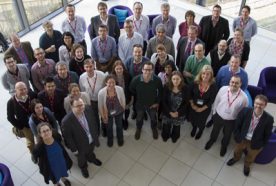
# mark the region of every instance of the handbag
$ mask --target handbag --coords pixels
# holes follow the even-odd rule
[[[22,130],[19,129],[15,127],[13,127],[12,130],[13,134],[18,138],[24,138],[25,136]]]

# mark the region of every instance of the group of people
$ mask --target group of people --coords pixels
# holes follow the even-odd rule
[[[62,22],[62,32],[53,29],[53,24],[48,20],[42,25],[45,30],[39,40],[39,48],[32,49],[30,42],[21,42],[16,33],[10,36],[12,46],[6,51],[4,60],[7,70],[2,77],[2,83],[11,95],[7,105],[7,117],[9,122],[24,134],[33,161],[38,164],[47,184],[50,180],[57,186],[60,180],[66,185],[70,185],[67,172],[72,167],[72,162],[63,144],[76,156],[83,177],[89,178],[87,161],[101,167],[101,162],[94,153],[94,148],[99,146],[99,134],[107,138],[107,146],[113,147],[113,123],[115,123],[118,146],[124,146],[124,137],[123,130],[128,130],[128,119],[132,109],[131,119],[136,119],[136,131],[134,137],[138,141],[142,133],[143,121],[149,117],[151,126],[153,139],[158,139],[159,130],[164,143],[170,138],[174,144],[180,137],[180,128],[187,119],[192,125],[191,136],[200,139],[209,117],[213,119],[213,129],[204,149],[209,150],[217,139],[221,129],[223,130],[220,155],[224,157],[233,132],[237,143],[233,157],[227,164],[232,165],[241,158],[243,149],[247,149],[244,168],[244,175],[249,176],[250,165],[268,140],[272,130],[273,117],[264,110],[268,100],[263,94],[255,97],[253,108],[248,108],[248,97],[245,93],[249,77],[244,69],[247,63],[250,50],[250,41],[257,31],[256,23],[250,16],[250,6],[242,7],[242,15],[235,20],[233,25],[234,37],[229,40],[229,25],[228,20],[220,16],[222,8],[218,5],[213,6],[212,15],[204,16],[198,25],[194,22],[195,14],[191,9],[185,13],[185,21],[179,25],[180,38],[175,49],[172,38],[176,30],[176,19],[170,13],[170,6],[167,2],[161,5],[162,14],[154,18],[151,26],[147,16],[142,14],[143,6],[142,2],[135,2],[133,6],[134,15],[127,18],[124,23],[125,33],[121,35],[117,17],[107,13],[107,4],[101,1],[98,5],[99,15],[91,18],[91,23],[88,30],[91,41],[91,57],[87,53],[87,45],[85,40],[86,24],[83,17],[75,15],[75,7],[70,4],[66,6],[67,19]],[[154,32],[153,38],[148,38],[150,29]]]

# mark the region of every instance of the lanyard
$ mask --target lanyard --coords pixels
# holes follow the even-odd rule
[[[199,90],[201,99],[202,98],[204,94],[205,93],[206,93],[209,87],[208,85],[205,89],[204,89],[202,85],[200,83],[199,86]]]
[[[254,112],[253,110],[251,121],[250,127],[249,131],[252,132],[253,132],[259,122],[259,118],[256,117],[255,119]]]
[[[238,97],[240,94],[241,90],[239,90],[238,94],[236,96],[232,101],[231,103],[230,101],[229,92],[230,92],[228,89],[228,95],[227,93],[228,99],[228,105],[230,109],[231,106]]]
[[[76,33],[76,30],[77,26],[76,28],[77,24],[77,19],[75,19],[75,26],[73,28],[73,24],[72,26],[71,21],[70,23],[68,19],[68,22],[69,24],[74,33]]]
[[[134,27],[136,28],[136,32],[137,31],[141,28],[142,22],[142,20],[139,20],[140,24],[139,22],[139,28],[136,24],[137,21],[133,18]]]
[[[77,117],[78,120],[82,128],[83,128],[87,135],[90,135],[88,124],[87,120],[86,119],[84,114],[83,113],[81,117]]]
[[[93,89],[89,81],[89,79],[87,76],[87,81],[90,88],[92,92],[92,93],[91,97],[94,93],[97,79],[97,74],[95,71],[96,75],[93,85]]]

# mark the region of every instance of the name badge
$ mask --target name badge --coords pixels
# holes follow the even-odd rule
[[[197,104],[202,106],[204,104],[204,100],[202,99],[197,99]]]
[[[231,114],[231,109],[228,107],[227,107],[224,112],[227,114]]]
[[[111,110],[110,113],[110,115],[115,115],[116,114],[116,110]]]

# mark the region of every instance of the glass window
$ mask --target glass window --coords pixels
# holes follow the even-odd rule
[[[14,5],[12,0],[0,0],[0,30],[2,33],[6,38],[8,37],[10,33],[14,33],[18,32],[22,30],[18,17],[15,11]]]
[[[30,25],[34,23],[44,17],[58,9],[62,7],[62,0],[24,0],[22,1],[24,6],[28,21]]]

